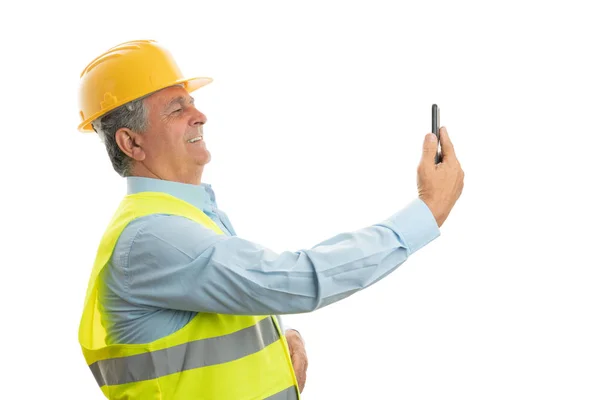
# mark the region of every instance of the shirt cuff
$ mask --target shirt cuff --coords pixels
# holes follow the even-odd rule
[[[418,197],[401,210],[386,220],[386,225],[390,226],[400,237],[406,246],[409,254],[414,253],[439,236],[440,236],[440,231],[435,219],[428,206]]]
[[[304,344],[304,340],[302,336],[298,330],[291,327],[283,323],[283,318],[279,315],[276,316],[279,322],[281,330],[284,334],[285,336],[285,332],[288,330],[292,330],[296,331],[301,339],[303,344]]]

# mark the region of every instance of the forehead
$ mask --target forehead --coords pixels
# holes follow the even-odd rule
[[[173,86],[171,87],[165,88],[158,91],[147,97],[146,100],[147,104],[152,108],[157,107],[162,107],[166,106],[170,103],[175,99],[183,97],[185,99],[190,99],[191,97],[187,91],[183,87],[177,86]]]

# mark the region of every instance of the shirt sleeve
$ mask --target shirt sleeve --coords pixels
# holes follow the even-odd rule
[[[127,301],[143,306],[202,312],[244,315],[270,315],[304,313],[329,305],[373,284],[393,271],[412,254],[440,235],[434,218],[425,203],[417,198],[403,209],[382,222],[356,231],[339,234],[307,249],[277,253],[261,245],[236,236],[218,235],[211,230],[186,218],[166,215],[153,215],[134,220],[135,235],[125,235],[128,239],[116,245],[129,247],[117,267],[123,269]]]

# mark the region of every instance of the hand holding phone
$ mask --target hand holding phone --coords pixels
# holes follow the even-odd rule
[[[423,152],[417,171],[417,185],[419,197],[429,208],[439,227],[443,224],[462,192],[464,181],[464,173],[455,153],[454,147],[448,135],[447,129],[442,129],[440,125],[440,114],[438,106],[433,103],[432,112],[432,132],[436,135],[437,140],[429,133],[424,137]]]
[[[437,140],[437,150],[435,158],[435,164],[439,164],[442,160],[442,156],[440,142],[440,135],[439,131],[440,127],[440,109],[436,104],[432,104],[432,133],[436,134]]]

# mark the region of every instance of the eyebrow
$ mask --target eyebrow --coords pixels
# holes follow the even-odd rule
[[[189,103],[193,105],[195,101],[194,97],[189,96],[189,98],[183,97],[184,96],[179,96],[177,97],[172,99],[165,107],[165,109],[169,109],[174,105],[177,103],[181,104],[182,106],[189,102]]]

